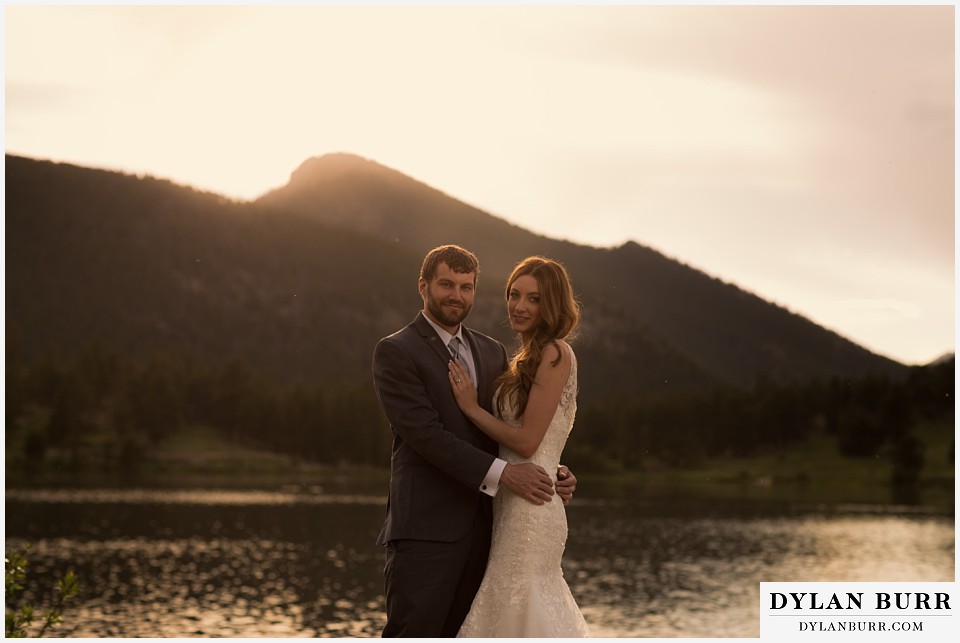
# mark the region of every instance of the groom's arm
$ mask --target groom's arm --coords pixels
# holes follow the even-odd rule
[[[471,488],[479,489],[495,460],[494,456],[458,437],[446,429],[413,360],[396,341],[381,340],[374,351],[373,366],[374,383],[380,404],[391,426],[410,448],[426,460]]]
[[[374,352],[373,370],[376,392],[382,408],[391,426],[404,441],[428,462],[470,487],[492,495],[496,489],[481,489],[488,475],[496,475],[499,459],[446,430],[412,358],[394,341],[387,339],[379,341]],[[552,481],[543,468],[531,463],[515,464],[504,464],[498,481],[520,497],[536,504],[542,504],[554,494]],[[448,385],[444,377],[442,386]]]
[[[499,490],[500,482],[507,464],[503,459],[496,458],[490,467],[481,485],[480,490],[487,495],[495,497]],[[494,373],[503,373],[507,367],[507,362],[506,351],[502,344],[495,342],[497,350],[497,362],[491,360],[484,370],[492,368]],[[475,363],[478,365],[483,357],[483,351],[478,351],[474,358]],[[493,402],[489,395],[484,406],[493,413],[492,406]]]

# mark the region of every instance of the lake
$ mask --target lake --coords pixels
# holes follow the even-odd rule
[[[384,622],[382,584],[383,551],[375,545],[386,502],[381,494],[357,495],[310,485],[292,485],[274,489],[6,489],[6,547],[32,543],[28,582],[47,588],[70,567],[78,573],[82,594],[68,605],[59,634],[74,637],[377,637]],[[910,505],[818,505],[766,500],[717,500],[667,494],[598,498],[579,494],[568,510],[570,533],[563,571],[596,637],[759,637],[759,583],[763,581],[954,581],[954,518]]]

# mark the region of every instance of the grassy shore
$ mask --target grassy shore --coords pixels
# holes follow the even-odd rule
[[[187,427],[167,437],[159,447],[151,451],[135,469],[126,471],[118,470],[116,466],[101,466],[85,460],[80,468],[70,466],[68,454],[52,452],[43,465],[28,473],[20,464],[7,459],[6,487],[33,486],[94,487],[130,486],[184,488],[250,488],[265,489],[298,486],[333,488],[369,479],[369,488],[386,489],[389,473],[388,469],[347,464],[341,465],[320,464],[292,456],[247,446],[226,440],[211,429],[204,427]]]
[[[648,493],[682,493],[706,497],[764,499],[832,504],[917,504],[943,511],[953,511],[955,504],[955,479],[953,459],[953,427],[940,424],[927,424],[916,427],[914,434],[924,443],[924,466],[915,487],[899,490],[891,485],[893,466],[888,454],[864,458],[851,458],[840,456],[834,436],[815,436],[787,451],[746,458],[715,458],[696,468],[676,469],[652,467],[645,471],[603,476],[596,481],[606,486],[618,486],[632,493],[639,490]]]
[[[580,497],[606,497],[639,494],[656,495],[681,494],[706,498],[775,500],[821,504],[917,505],[948,513],[954,509],[953,426],[925,425],[916,428],[915,434],[925,443],[924,466],[917,485],[909,489],[896,489],[891,486],[892,465],[889,457],[845,458],[838,454],[834,437],[817,436],[784,452],[747,458],[715,458],[695,468],[677,469],[649,467],[644,470],[601,473],[577,470]],[[195,427],[172,436],[135,472],[124,475],[110,471],[70,471],[64,466],[48,466],[26,477],[8,462],[6,487],[29,485],[95,486],[120,484],[155,487],[250,488],[312,487],[357,493],[385,494],[389,473],[385,467],[318,464],[225,441],[210,430]]]

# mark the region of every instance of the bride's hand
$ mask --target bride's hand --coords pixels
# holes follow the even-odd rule
[[[477,401],[478,393],[465,369],[456,360],[451,360],[448,364],[449,378],[453,392],[459,407],[465,412],[470,410],[478,405]]]

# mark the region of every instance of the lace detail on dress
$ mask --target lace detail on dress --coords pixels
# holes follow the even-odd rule
[[[558,409],[563,409],[565,414],[569,415],[570,419],[570,425],[568,428],[568,433],[572,428],[573,420],[577,410],[576,401],[576,396],[578,391],[577,368],[577,362],[575,354],[570,346],[566,343],[562,343],[571,359],[571,372],[567,382],[561,394],[561,400]]]
[[[501,488],[494,500],[493,538],[487,571],[470,611],[458,635],[464,637],[589,637],[589,630],[562,574],[561,561],[567,537],[566,511],[559,497],[542,506],[534,505]],[[510,463],[533,462],[540,465],[555,479],[557,467],[576,414],[577,366],[575,354],[566,342],[558,342],[571,359],[571,371],[562,393],[560,403],[537,452],[528,460],[501,445],[500,457]],[[502,420],[514,426],[521,425],[509,408],[505,408]]]

